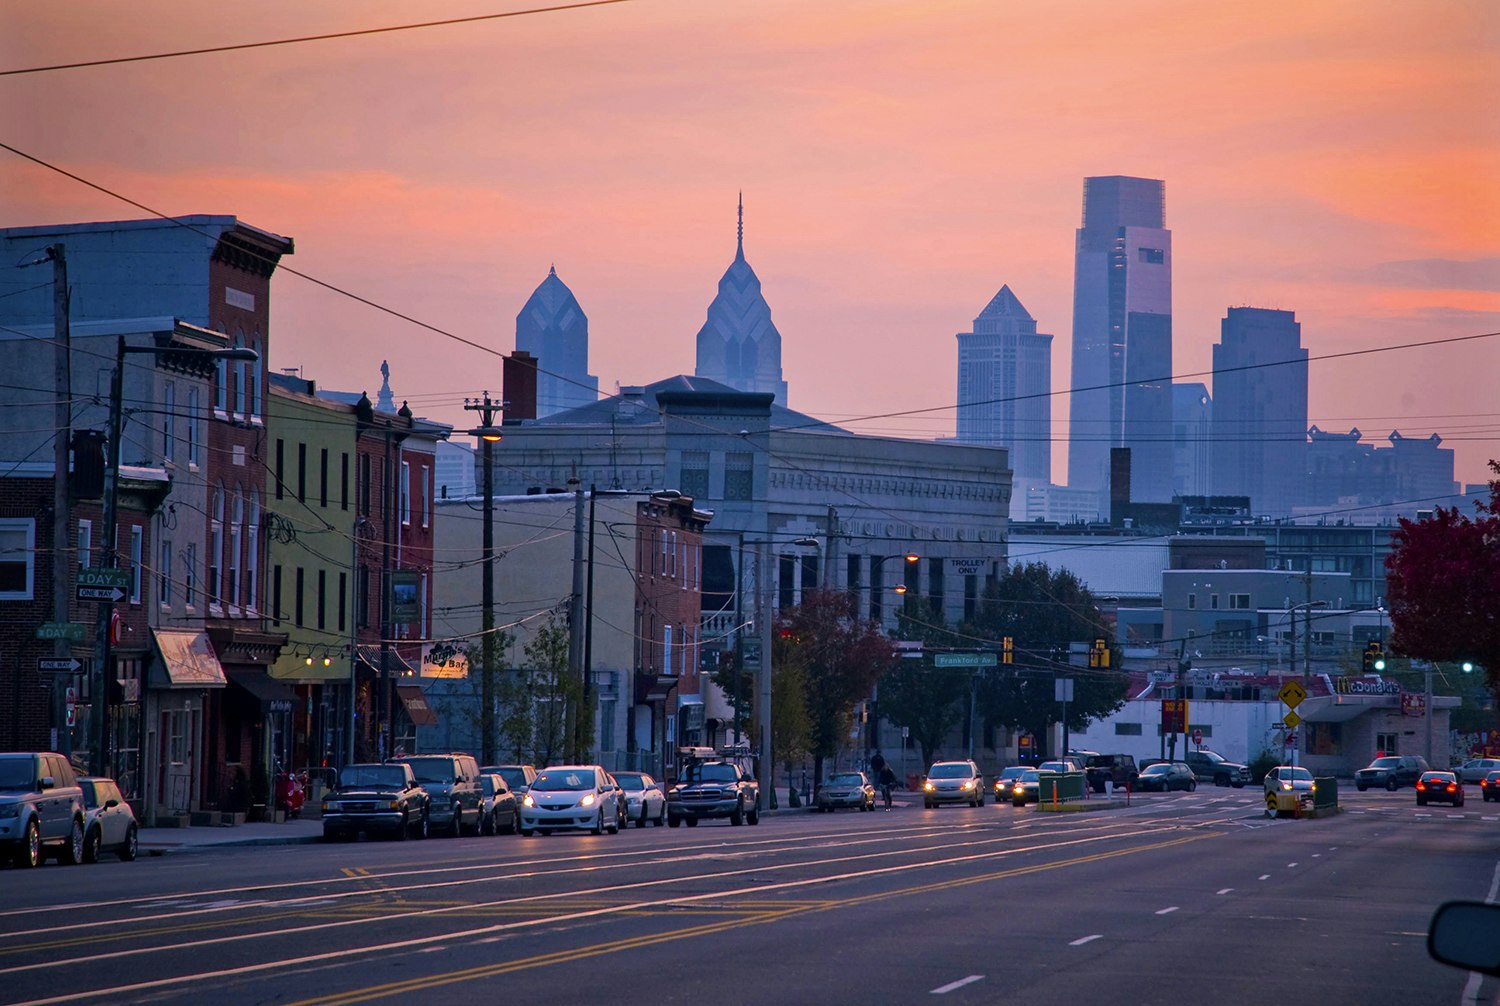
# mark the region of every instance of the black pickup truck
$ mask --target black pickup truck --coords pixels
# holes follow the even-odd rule
[[[667,794],[667,819],[670,826],[675,827],[684,822],[689,826],[696,826],[699,820],[707,818],[728,818],[733,825],[758,824],[760,807],[758,785],[753,777],[732,762],[721,760],[706,760],[690,763],[681,779]]]
[[[1192,768],[1196,780],[1210,782],[1218,786],[1230,786],[1241,788],[1252,781],[1251,771],[1246,765],[1229,761],[1215,752],[1207,750],[1188,751],[1184,756],[1184,760]]]

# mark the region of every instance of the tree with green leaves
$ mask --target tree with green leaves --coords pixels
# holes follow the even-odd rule
[[[806,669],[798,646],[790,639],[778,638],[773,641],[773,665],[771,725],[774,749],[773,757],[778,758],[790,779],[795,767],[803,764],[808,756],[811,721],[807,706]]]
[[[878,709],[881,717],[897,727],[905,727],[920,750],[923,764],[930,766],[940,745],[964,719],[969,691],[969,674],[935,667],[930,659],[901,659],[878,683]],[[962,639],[937,616],[923,612],[909,595],[897,614],[895,638],[943,647],[961,645]]]
[[[554,616],[550,616],[523,648],[526,659],[526,673],[521,687],[526,691],[531,713],[530,763],[540,765],[555,764],[568,758],[574,737],[570,737],[568,711],[582,701],[581,683],[568,673],[569,626]]]
[[[869,697],[876,683],[894,666],[893,648],[876,623],[854,617],[847,593],[834,591],[805,592],[801,605],[782,611],[775,626],[778,637],[789,642],[803,671],[806,708],[809,724],[807,752],[813,757],[815,784],[821,784],[823,760],[834,756],[848,740],[855,704]]]
[[[1128,681],[1118,667],[1103,670],[1067,664],[1068,644],[1112,635],[1090,591],[1070,571],[1049,569],[1044,563],[1011,565],[1005,574],[988,584],[974,619],[964,627],[965,634],[984,637],[997,645],[1008,635],[1014,642],[1015,662],[980,677],[979,704],[988,721],[1032,734],[1045,745],[1048,725],[1058,721],[1062,711],[1055,698],[1055,679],[1065,677],[1074,680],[1074,699],[1068,706],[1068,729],[1077,731],[1123,707]]]

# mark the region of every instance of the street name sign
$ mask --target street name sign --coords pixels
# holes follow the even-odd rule
[[[64,640],[76,642],[84,641],[86,633],[85,626],[79,623],[65,622],[48,622],[36,627],[35,638],[41,640]]]
[[[91,567],[78,570],[76,585],[76,596],[78,600],[121,601],[131,586],[131,570],[122,568]]]
[[[998,665],[998,654],[991,652],[982,653],[938,653],[933,655],[934,667],[992,667]]]

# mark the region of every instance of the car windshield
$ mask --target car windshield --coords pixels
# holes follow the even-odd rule
[[[1278,778],[1283,782],[1290,781],[1300,781],[1313,782],[1313,777],[1309,769],[1300,767],[1283,767],[1278,774]]]
[[[861,777],[858,773],[841,773],[832,775],[827,779],[827,784],[831,786],[857,786],[861,785],[863,781]]]
[[[574,769],[570,770],[549,770],[539,774],[531,786],[531,790],[550,791],[572,791],[591,790],[595,788],[595,777],[592,772]]]
[[[938,763],[933,765],[929,774],[930,778],[948,779],[957,778],[966,778],[972,776],[972,770],[967,763]]]
[[[1070,769],[1066,762],[1053,761],[1042,763],[1037,770],[1058,773],[1066,772]]]
[[[35,783],[34,762],[31,758],[0,759],[0,790],[11,790],[28,791],[32,789]]]
[[[1226,761],[1223,757],[1216,753],[1211,751],[1201,751],[1199,753],[1201,757],[1211,762],[1216,763]]]
[[[512,767],[501,767],[496,771],[505,781],[508,787],[512,789],[524,788],[527,786],[524,769],[518,766]]]
[[[1013,779],[1022,775],[1028,770],[1023,767],[1011,766],[1002,770],[999,776],[1001,780]]]
[[[1399,766],[1400,762],[1400,758],[1387,756],[1375,759],[1369,766],[1371,768],[1395,768]]]
[[[687,776],[689,781],[698,782],[737,782],[738,776],[734,766],[722,763],[710,763],[695,766],[690,769]]]
[[[638,773],[617,773],[615,776],[616,780],[622,789],[633,792],[645,789],[642,775]]]
[[[417,781],[424,783],[452,783],[454,776],[453,758],[434,757],[424,758],[423,757],[405,759],[405,763],[410,766]]]
[[[1019,778],[1020,782],[1038,782],[1040,773],[1037,769],[1028,769],[1023,771]]]
[[[1170,768],[1169,764],[1163,763],[1159,763],[1149,766],[1141,772],[1141,775],[1158,775],[1167,774]]]
[[[500,788],[496,783],[497,776],[493,774],[489,774],[480,776],[481,789],[485,796],[492,796],[500,792]]]
[[[402,787],[405,776],[400,767],[380,765],[352,765],[344,768],[339,776],[339,788],[347,789],[373,787],[397,789]]]

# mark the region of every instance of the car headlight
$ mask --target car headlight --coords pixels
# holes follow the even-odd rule
[[[1293,787],[1290,782],[1281,782],[1281,788],[1286,791],[1290,791]]]
[[[925,791],[932,791],[935,789],[934,784],[930,781],[925,781],[923,787]]]
[[[529,808],[536,806],[532,796],[529,793],[523,797],[522,802],[523,805]]]
[[[586,807],[593,806],[596,801],[596,794],[590,793],[584,796],[581,801],[581,806]]]
[[[340,811],[340,804],[336,801],[331,801],[325,800],[322,804],[323,813]],[[5,816],[5,809],[0,807],[0,816]]]
[[[387,802],[387,809],[392,810],[397,810],[401,809],[400,801],[396,799],[392,799]]]
[[[964,782],[961,787],[964,790],[969,790],[974,788],[974,782],[971,780]]]

